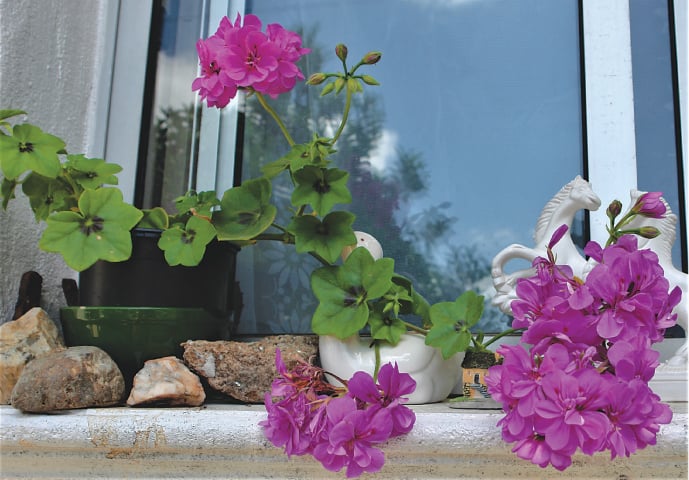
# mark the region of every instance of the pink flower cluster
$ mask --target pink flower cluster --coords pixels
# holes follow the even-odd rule
[[[196,45],[201,67],[201,75],[192,82],[192,91],[198,91],[201,98],[206,100],[208,106],[221,108],[227,105],[236,95],[238,88],[249,88],[260,93],[275,97],[292,89],[298,79],[305,78],[295,63],[304,55],[311,51],[301,47],[301,39],[298,34],[287,30],[278,24],[270,24],[262,33],[262,23],[256,15],[245,15],[243,25],[238,14],[233,25],[227,17],[223,17],[215,34],[205,39],[199,39]]]
[[[260,423],[268,439],[277,447],[283,447],[288,456],[310,454],[331,471],[339,471],[346,466],[346,477],[356,477],[365,472],[375,472],[380,470],[384,463],[384,453],[375,446],[393,437],[408,433],[414,427],[415,413],[403,404],[406,396],[414,391],[416,383],[409,374],[399,372],[397,365],[385,364],[380,369],[377,383],[366,372],[356,372],[344,387],[335,387],[326,381],[322,369],[302,361],[291,371],[287,371],[278,349],[276,357],[276,365],[279,375],[273,382],[271,390],[265,397],[265,405],[268,415],[267,419]]]
[[[587,455],[610,449],[611,457],[626,456],[655,442],[660,425],[671,422],[672,412],[648,386],[658,364],[659,355],[650,345],[662,340],[665,329],[675,324],[677,315],[671,312],[679,302],[681,293],[678,287],[669,292],[669,284],[654,252],[637,248],[637,237],[630,235],[621,236],[615,244],[602,248],[593,241],[588,244],[584,252],[597,262],[584,281],[573,276],[570,266],[556,264],[551,248],[568,228],[564,225],[554,236],[549,246],[548,257],[534,260],[535,276],[519,280],[516,291],[518,298],[511,303],[514,315],[513,328],[525,328],[520,345],[501,346],[498,351],[503,357],[503,364],[490,368],[486,380],[492,397],[502,404],[506,414],[499,423],[504,441],[516,443],[513,450],[518,456],[542,467],[552,464],[558,470],[567,469],[577,448]]]

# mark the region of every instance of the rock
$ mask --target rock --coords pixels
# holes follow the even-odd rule
[[[126,403],[130,406],[145,404],[163,404],[173,406],[199,406],[203,404],[206,396],[198,376],[191,372],[181,360],[173,356],[146,361],[143,368],[134,376],[133,387]]]
[[[255,342],[219,341],[188,341],[182,344],[184,351],[183,357],[185,362],[193,371],[206,378],[211,387],[238,400],[249,403],[262,403],[266,392],[270,390],[271,384],[277,374],[275,367],[275,352],[278,347],[287,368],[293,368],[298,358],[307,360],[316,355],[318,340],[316,336],[300,336],[283,335],[279,336],[269,336]]]
[[[35,413],[80,408],[112,406],[120,402],[124,393],[124,379],[119,369],[110,356],[98,347],[88,346],[78,346],[39,357],[29,363],[24,369],[12,392],[11,402],[14,407],[23,411]]]
[[[22,371],[29,362],[38,357],[56,351],[64,350],[65,347],[56,325],[42,308],[35,307],[16,320],[5,323],[0,326],[0,403],[5,404],[10,402],[11,392],[18,380]]]

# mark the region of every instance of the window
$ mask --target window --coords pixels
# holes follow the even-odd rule
[[[356,198],[351,207],[358,217],[354,228],[370,232],[380,240],[387,255],[396,259],[396,269],[412,278],[429,301],[452,300],[466,288],[490,294],[490,259],[511,242],[532,246],[532,233],[541,209],[560,188],[579,174],[588,175],[604,203],[618,197],[626,203],[638,167],[640,188],[674,191],[676,202],[681,201],[680,171],[645,184],[641,179],[644,158],[635,163],[633,126],[617,125],[623,139],[622,156],[615,151],[619,143],[600,137],[600,119],[609,100],[602,101],[605,72],[597,72],[597,29],[608,34],[611,26],[629,30],[629,22],[617,11],[627,3],[565,0],[559,2],[490,0],[344,2],[308,0],[248,2],[169,0],[155,3],[147,94],[153,105],[145,107],[137,200],[143,206],[168,202],[188,188],[223,190],[243,178],[255,175],[261,164],[281,156],[286,146],[252,102],[233,102],[224,111],[208,110],[197,104],[189,86],[196,73],[195,40],[214,31],[222,14],[234,18],[237,11],[258,14],[261,18],[301,32],[306,46],[314,50],[303,66],[304,73],[336,69],[331,50],[339,42],[347,44],[352,59],[374,49],[383,51],[383,61],[371,72],[383,85],[360,98],[336,159],[360,180],[351,187]],[[243,333],[307,332],[314,300],[308,286],[309,265],[279,245],[266,245],[241,251],[239,278],[246,307],[239,327]],[[303,87],[277,99],[277,109],[290,102],[299,112],[286,120],[294,136],[305,141],[304,118],[310,118],[325,131],[328,119],[338,113],[337,99],[315,101],[319,89]],[[510,319],[490,307],[483,329],[500,330]],[[579,211],[572,227],[582,246],[588,236],[584,215]],[[630,92],[614,92],[633,108]],[[142,108],[130,100],[114,109]],[[610,176],[611,165],[631,174]],[[591,228],[595,239],[602,226],[594,220]],[[668,82],[667,74],[652,82]],[[119,25],[128,24],[123,13]]]

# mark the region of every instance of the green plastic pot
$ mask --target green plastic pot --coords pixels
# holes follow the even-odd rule
[[[90,345],[99,347],[111,356],[122,372],[127,389],[131,388],[133,378],[147,360],[168,356],[182,357],[183,350],[180,344],[188,340],[220,340],[226,321],[201,308],[111,307],[78,306],[61,308],[60,315],[66,346]]]

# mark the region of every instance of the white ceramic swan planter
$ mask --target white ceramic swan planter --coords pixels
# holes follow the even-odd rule
[[[421,335],[408,333],[404,335],[396,346],[380,345],[381,363],[396,362],[401,372],[409,373],[417,383],[415,391],[408,398],[408,404],[421,404],[442,401],[447,397],[458,382],[461,374],[461,364],[463,355],[458,354],[445,361],[438,349],[425,345],[425,338]],[[357,371],[366,371],[372,375],[375,367],[375,350],[371,346],[371,340],[356,335],[344,340],[331,336],[319,336],[319,352],[322,368],[344,379],[349,378]],[[383,251],[379,242],[372,236],[363,232],[355,232],[357,239],[357,246],[364,246],[376,260],[383,257]],[[342,253],[345,257],[356,247],[353,247]],[[329,375],[329,381],[338,384],[335,378]]]

